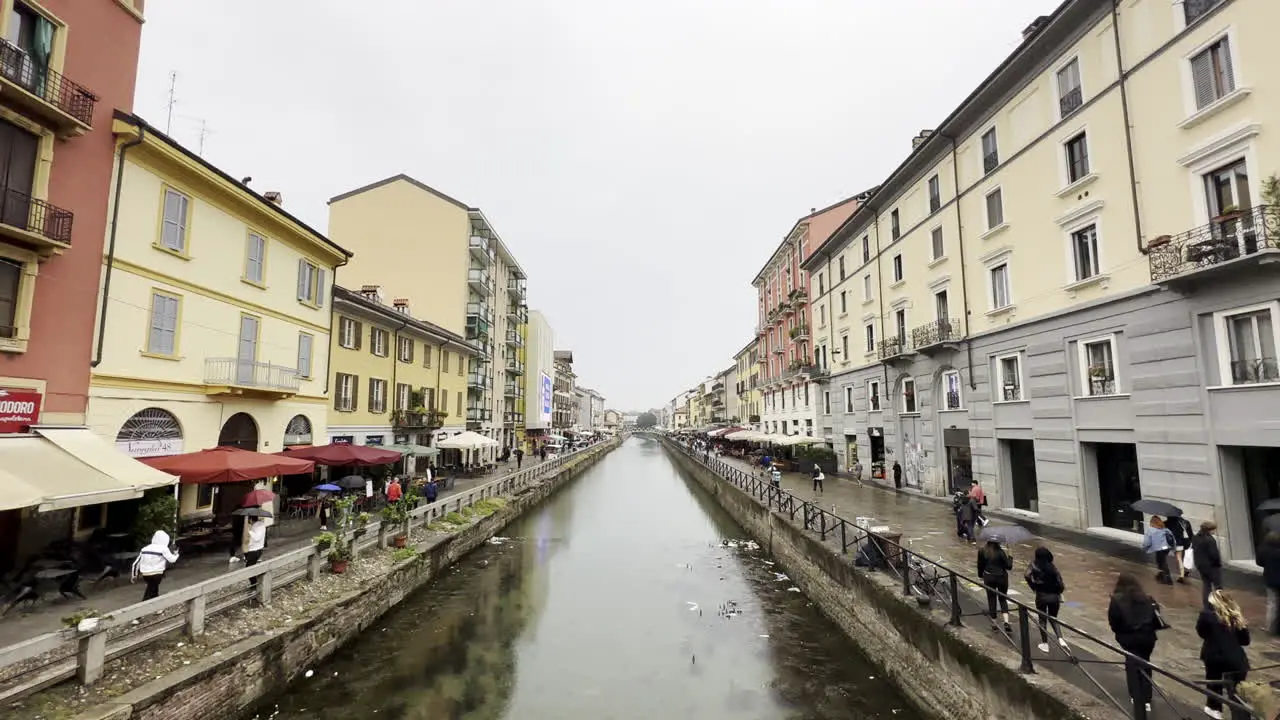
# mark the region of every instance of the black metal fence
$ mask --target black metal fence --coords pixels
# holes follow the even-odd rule
[[[36,198],[25,192],[4,187],[0,208],[0,222],[34,233],[56,242],[70,245],[72,240],[73,213]]]
[[[94,93],[34,60],[28,53],[7,41],[0,40],[0,75],[16,84],[85,125],[92,125],[92,115],[98,98]]]
[[[1161,282],[1183,274],[1202,270],[1265,251],[1280,250],[1280,206],[1263,205],[1244,210],[1224,213],[1209,223],[1173,236],[1162,236],[1150,241],[1148,254],[1151,282]]]

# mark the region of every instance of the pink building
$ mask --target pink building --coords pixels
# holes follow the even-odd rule
[[[865,197],[865,193],[841,201],[799,219],[752,281],[758,293],[757,310],[758,317],[757,334],[763,404],[760,429],[770,433],[811,435],[818,413],[811,341],[810,278],[799,266],[818,247],[854,212]]]

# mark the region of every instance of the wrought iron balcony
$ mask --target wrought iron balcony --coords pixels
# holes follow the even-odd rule
[[[26,110],[38,115],[57,130],[60,135],[80,135],[92,128],[93,114],[98,97],[91,91],[50,69],[41,65],[24,50],[4,40],[0,40],[0,85],[16,88],[19,92],[0,89],[10,102],[21,105]]]
[[[954,318],[945,318],[936,320],[912,330],[912,347],[921,352],[929,352],[935,350],[952,348],[960,341],[961,337],[959,321]]]
[[[1072,114],[1083,105],[1082,89],[1078,87],[1061,95],[1060,100],[1060,117],[1065,118]]]
[[[1185,23],[1188,26],[1195,22],[1205,15],[1215,7],[1221,4],[1225,0],[1183,0]]]
[[[235,358],[206,358],[204,381],[207,395],[260,395],[286,397],[297,394],[300,388],[300,378],[295,368]]]
[[[1247,210],[1225,213],[1207,224],[1174,236],[1163,236],[1150,241],[1148,257],[1152,282],[1159,284],[1197,280],[1244,266],[1280,260],[1280,206],[1259,206]]]
[[[5,188],[0,195],[0,235],[34,247],[44,255],[49,255],[56,251],[70,246],[72,239],[73,213],[36,198],[18,190]]]
[[[1263,356],[1244,360],[1234,360],[1230,362],[1230,369],[1232,376],[1233,384],[1237,385],[1263,383],[1270,383],[1280,381],[1280,368],[1276,358]]]
[[[984,174],[992,172],[999,165],[998,151],[993,151],[988,153],[984,154],[983,161]]]
[[[1002,400],[1007,402],[1023,400],[1021,386],[1016,383],[1010,382],[1004,384],[1002,388]]]
[[[913,353],[908,341],[902,337],[898,337],[880,341],[878,345],[878,358],[883,362],[892,362],[907,357]]]
[[[789,334],[791,339],[798,341],[805,341],[809,339],[810,333],[807,325],[800,325],[791,329]]]
[[[798,308],[808,302],[808,293],[806,289],[798,287],[790,293],[788,299],[793,308]]]
[[[443,426],[444,420],[447,416],[447,412],[436,410],[429,410],[424,412],[396,411],[392,414],[392,423],[394,428],[410,430],[417,429],[435,430]]]
[[[492,263],[493,257],[489,239],[482,236],[472,235],[469,239],[469,249],[472,257],[478,261],[484,266],[487,267]]]

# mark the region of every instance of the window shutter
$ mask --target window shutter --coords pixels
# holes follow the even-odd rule
[[[350,410],[354,411],[358,411],[359,405],[359,383],[360,377],[354,375],[349,377],[352,379],[350,385],[351,389]]]
[[[357,321],[352,321],[354,329],[354,349],[359,351],[362,347],[363,329],[363,324]]]
[[[343,394],[342,390],[343,378],[344,376],[340,374],[335,374],[335,378],[334,389],[335,389],[333,402],[334,402],[334,410],[342,410],[342,398]]]
[[[1224,37],[1218,44],[1219,50],[1219,58],[1222,76],[1222,90],[1223,94],[1232,92],[1235,88],[1234,75],[1230,48],[1228,38]]]
[[[317,268],[315,295],[315,304],[321,307],[325,306],[327,297],[326,288],[326,279],[327,271],[322,268]]]
[[[1209,49],[1192,58],[1191,63],[1193,86],[1197,108],[1202,108],[1213,102],[1215,98],[1214,77],[1212,57],[1212,49]]]
[[[368,383],[368,396],[369,412],[376,412],[377,410],[374,404],[376,399],[375,390],[375,386],[376,380],[373,378],[369,378]]]
[[[300,259],[298,262],[297,287],[297,300],[307,300],[307,264],[305,260]]]

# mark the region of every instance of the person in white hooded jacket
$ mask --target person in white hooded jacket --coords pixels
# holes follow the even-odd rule
[[[133,565],[131,580],[136,580],[140,574],[147,585],[143,596],[143,601],[160,596],[159,587],[169,564],[178,562],[179,555],[169,548],[170,538],[165,531],[156,531],[153,535],[150,544],[143,547]]]

